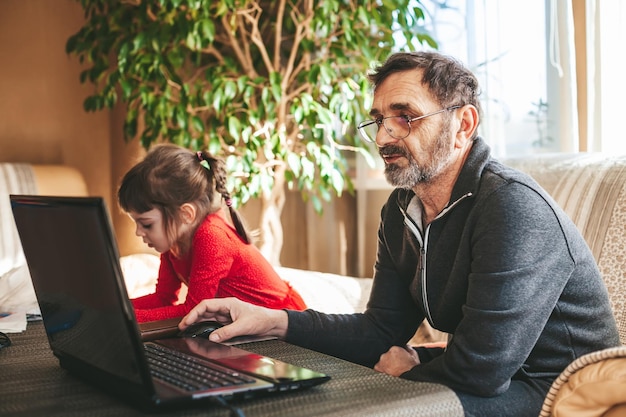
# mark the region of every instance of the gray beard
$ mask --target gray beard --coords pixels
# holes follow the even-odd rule
[[[387,182],[394,187],[406,189],[411,189],[417,184],[426,182],[430,180],[430,174],[426,173],[420,166],[418,166],[414,159],[410,156],[407,156],[410,165],[406,168],[402,168],[395,164],[389,164],[385,166],[385,171],[384,171]]]
[[[405,148],[392,145],[388,148],[394,151],[390,153],[398,153],[404,156],[408,160],[409,166],[405,168],[395,164],[387,164],[384,171],[387,182],[394,187],[406,189],[412,189],[419,184],[426,184],[432,181],[436,176],[440,174],[450,161],[451,154],[447,146],[447,139],[443,133],[447,131],[446,126],[443,126],[433,147],[430,157],[430,163],[421,167],[409,152]],[[384,148],[380,148],[379,153],[384,154]]]

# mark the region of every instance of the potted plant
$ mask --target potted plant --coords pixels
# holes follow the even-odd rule
[[[282,244],[280,217],[287,187],[298,190],[321,212],[321,202],[352,188],[344,150],[370,154],[357,138],[354,126],[365,117],[364,102],[369,86],[365,76],[371,65],[384,59],[392,50],[416,48],[424,42],[436,48],[435,42],[422,27],[423,11],[416,2],[409,0],[358,1],[354,0],[171,0],[147,1],[81,0],[86,19],[84,26],[66,42],[66,52],[75,56],[86,66],[80,77],[81,83],[93,83],[96,91],[84,100],[85,111],[96,111],[115,106],[119,101],[125,104],[124,136],[128,141],[138,137],[145,149],[160,141],[170,141],[195,150],[203,148],[226,159],[231,175],[230,187],[239,205],[255,197],[262,201],[259,247],[269,260],[277,265]]]

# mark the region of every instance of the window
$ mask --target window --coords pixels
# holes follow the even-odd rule
[[[462,61],[478,76],[482,89],[482,103],[484,112],[479,132],[490,145],[495,156],[516,156],[541,152],[552,152],[570,148],[572,144],[564,144],[560,136],[562,119],[558,116],[562,108],[569,106],[568,94],[564,94],[559,79],[573,74],[566,74],[561,65],[562,35],[554,29],[560,16],[554,2],[539,0],[527,0],[523,2],[505,2],[497,0],[424,0],[420,2],[428,14],[427,22],[434,37],[439,43],[439,51],[456,57]],[[568,134],[569,141],[576,143],[577,139]]]

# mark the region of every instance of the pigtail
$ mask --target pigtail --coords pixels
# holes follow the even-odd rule
[[[247,243],[251,242],[250,238],[245,226],[242,218],[239,214],[237,210],[232,206],[232,200],[228,192],[222,194],[226,204],[228,207],[230,215],[234,225],[237,232],[243,240]]]
[[[198,158],[203,166],[212,172],[215,189],[222,197],[227,205],[232,222],[238,234],[247,244],[252,243],[248,233],[242,218],[236,209],[232,206],[232,199],[226,187],[226,181],[227,181],[225,165],[223,161],[215,158],[206,152],[198,151],[197,154]]]

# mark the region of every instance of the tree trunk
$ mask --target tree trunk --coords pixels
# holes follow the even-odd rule
[[[280,256],[283,244],[283,231],[281,219],[282,212],[285,202],[285,167],[283,165],[274,172],[274,186],[270,193],[264,193],[261,199],[260,232],[260,251],[273,266],[280,266]]]

